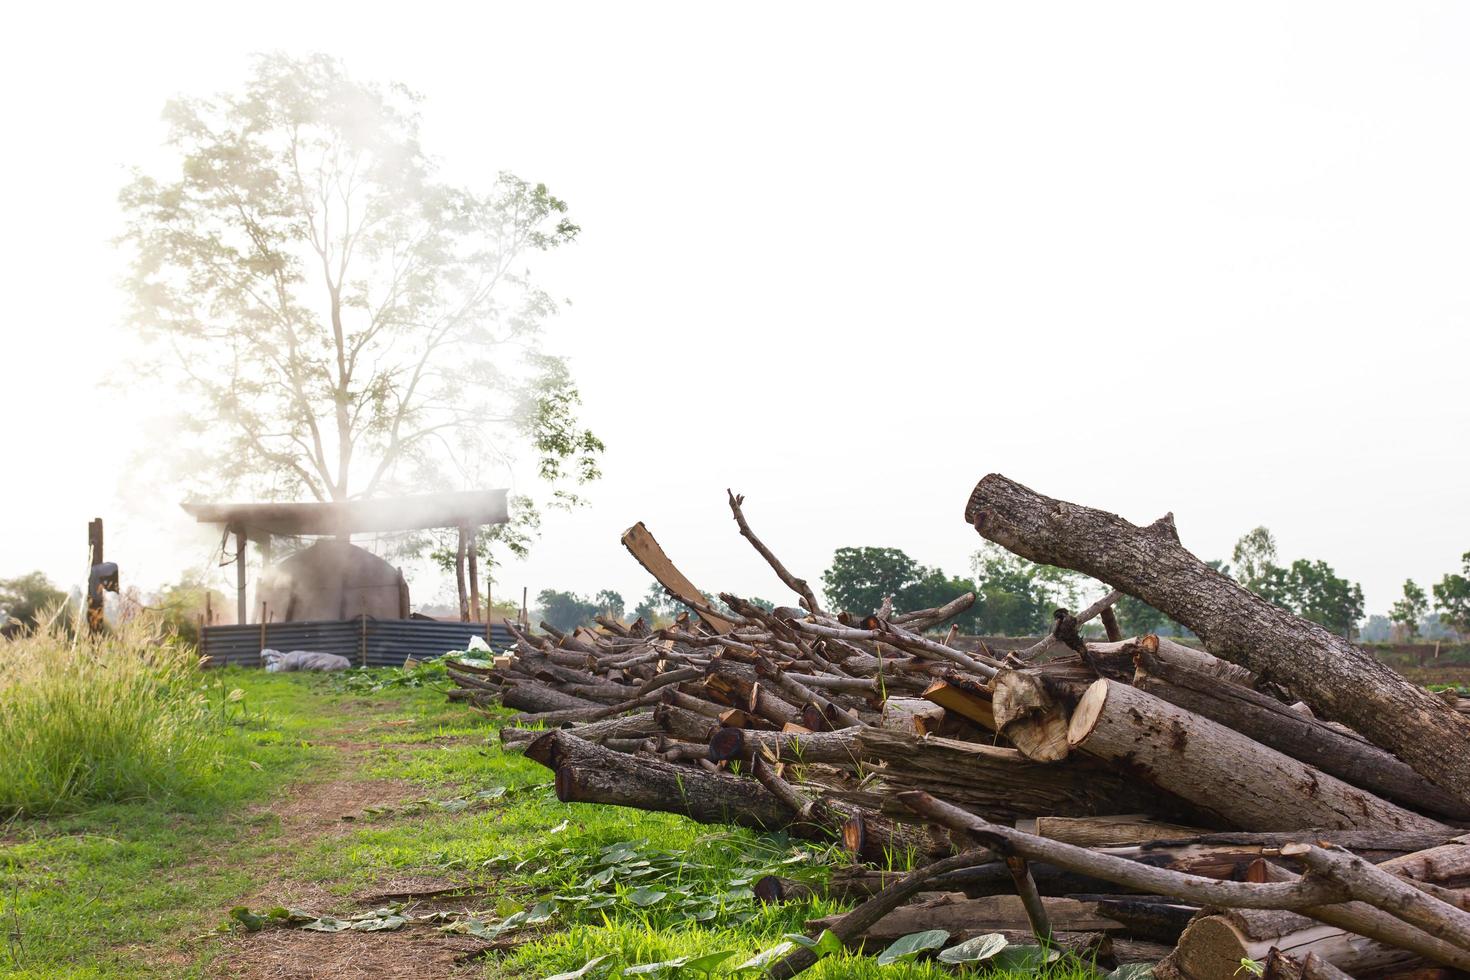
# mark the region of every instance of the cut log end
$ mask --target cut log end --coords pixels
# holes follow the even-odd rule
[[[710,740],[708,757],[711,761],[718,762],[745,757],[745,737],[743,729],[735,727],[721,727],[714,734]]]
[[[1108,696],[1108,684],[1106,680],[1098,680],[1088,687],[1073,710],[1067,733],[1067,743],[1074,748],[1079,747],[1091,733],[1102,712]]]

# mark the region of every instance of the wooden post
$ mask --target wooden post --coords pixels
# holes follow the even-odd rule
[[[259,649],[262,651],[267,648],[267,606],[264,600],[261,603],[259,639]]]
[[[89,584],[87,600],[87,619],[89,631],[95,634],[102,630],[104,623],[104,604],[103,587],[90,570],[94,569],[104,561],[103,534],[103,523],[101,518],[94,518],[88,525],[89,549]]]
[[[242,625],[248,623],[248,610],[246,598],[247,579],[246,574],[246,539],[245,530],[242,525],[235,525],[235,537],[237,553],[237,622]]]
[[[477,529],[468,531],[461,529],[462,541],[465,536],[469,537],[467,554],[471,616],[468,619],[473,622],[479,619],[481,608],[478,575],[477,542]]]
[[[466,586],[466,556],[467,544],[465,531],[462,526],[458,531],[458,542],[456,558],[456,572],[460,617],[461,621],[469,621],[469,613],[468,598]]]

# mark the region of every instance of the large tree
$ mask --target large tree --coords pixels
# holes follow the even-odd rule
[[[1364,597],[1360,586],[1336,575],[1331,566],[1320,560],[1297,559],[1288,567],[1268,566],[1266,576],[1256,590],[1261,597],[1351,639],[1364,613]]]
[[[41,615],[54,611],[67,599],[66,593],[59,589],[39,570],[28,574],[9,579],[0,580],[0,630],[6,629],[13,623],[24,629],[32,629],[37,626]]]
[[[1394,603],[1388,616],[1392,622],[1401,627],[1407,639],[1412,640],[1417,635],[1422,620],[1429,610],[1428,598],[1424,590],[1411,579],[1407,579],[1403,587],[1403,597]]]
[[[830,605],[864,617],[881,608],[884,598],[892,595],[894,612],[904,612],[940,606],[965,593],[977,591],[974,581],[949,576],[940,569],[923,566],[899,549],[875,547],[837,548],[832,564],[822,575],[823,589]],[[976,606],[953,619],[963,631],[972,632],[976,627]]]
[[[298,59],[263,55],[241,91],[170,103],[164,113],[178,168],[168,177],[138,174],[121,195],[133,257],[134,323],[173,352],[159,367],[186,395],[198,438],[195,492],[237,490],[268,498],[303,497],[331,501],[505,480],[515,459],[528,447],[555,503],[576,503],[575,486],[596,477],[601,441],[577,422],[578,393],[564,362],[539,348],[539,329],[556,306],[525,270],[528,257],[570,243],[578,233],[565,203],[541,186],[502,172],[479,190],[446,184],[420,144],[416,97],[401,87],[359,83],[326,55]]]
[[[984,633],[1011,636],[1039,635],[1052,629],[1054,611],[1061,607],[1076,612],[1081,604],[1085,579],[1071,571],[1029,561],[989,542],[972,556],[972,568],[979,586],[978,629]]]
[[[1440,621],[1456,630],[1462,635],[1470,633],[1470,551],[1462,555],[1462,574],[1448,573],[1439,582],[1432,585],[1435,609],[1440,613]]]
[[[1235,566],[1234,577],[1246,588],[1259,592],[1263,584],[1276,567],[1277,551],[1275,538],[1265,526],[1258,526],[1237,540],[1233,550],[1231,560]],[[1221,570],[1225,574],[1230,574],[1229,570]]]

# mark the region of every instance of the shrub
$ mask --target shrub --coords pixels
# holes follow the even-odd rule
[[[0,640],[0,801],[0,815],[48,815],[106,802],[186,795],[208,788],[219,771],[223,713],[201,693],[196,652],[162,634],[156,620],[139,620],[98,637],[72,636],[55,627]]]

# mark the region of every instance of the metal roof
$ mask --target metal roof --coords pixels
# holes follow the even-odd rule
[[[470,527],[506,523],[509,517],[506,489],[449,492],[331,502],[253,503],[182,503],[183,509],[201,523],[219,524],[252,532],[283,535],[336,535],[350,533],[402,531],[446,527]]]

